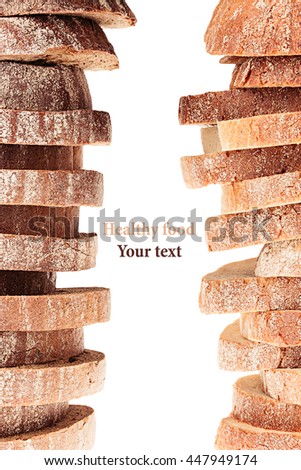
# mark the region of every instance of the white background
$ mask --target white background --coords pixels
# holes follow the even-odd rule
[[[110,286],[112,293],[112,318],[110,323],[86,328],[86,347],[107,353],[107,376],[105,389],[97,396],[81,398],[78,403],[90,405],[96,409],[97,431],[95,448],[85,455],[110,457],[130,455],[138,457],[144,453],[154,456],[185,458],[192,455],[214,452],[214,439],[220,420],[231,412],[232,384],[241,374],[219,371],[217,363],[217,348],[218,336],[225,326],[236,319],[234,315],[206,316],[199,312],[198,299],[201,276],[227,262],[250,257],[258,253],[259,248],[209,254],[205,245],[188,239],[182,243],[183,255],[182,259],[120,259],[116,241],[100,243],[97,269],[82,273],[59,274],[59,286]],[[179,127],[177,115],[179,96],[228,89],[233,66],[219,65],[219,57],[206,55],[203,36],[217,1],[185,0],[130,0],[129,4],[138,18],[137,27],[129,29],[106,31],[120,60],[120,70],[112,72],[88,72],[88,77],[95,109],[110,111],[113,125],[113,145],[108,148],[97,147],[85,148],[85,168],[101,170],[105,178],[105,206],[109,216],[118,208],[129,219],[140,214],[151,222],[156,216],[187,216],[194,207],[203,218],[220,213],[220,190],[217,186],[194,191],[187,189],[183,182],[180,167],[180,156],[202,153],[199,127]],[[50,456],[48,452],[22,454],[23,468],[43,468],[42,456]],[[21,455],[2,453],[0,462],[5,464],[15,460]],[[82,210],[82,224],[85,229],[88,215],[97,215],[97,210]],[[285,454],[286,464],[291,459],[291,469],[297,461],[297,454],[290,451]],[[275,461],[277,453],[269,452],[265,462]],[[159,246],[174,247],[161,236]],[[150,248],[157,246],[150,241],[141,245]],[[138,247],[129,240],[129,246]]]

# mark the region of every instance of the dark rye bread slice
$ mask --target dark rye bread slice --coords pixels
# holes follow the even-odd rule
[[[255,276],[255,268],[257,259],[250,259],[243,261],[237,262],[225,265],[214,272],[206,275],[202,280],[199,301],[201,311],[207,314],[242,313],[278,310],[301,310],[301,298],[300,294],[301,286],[301,278],[276,277],[264,278]]]
[[[41,364],[59,360],[68,360],[72,357],[82,354],[84,350],[84,336],[82,327],[77,329],[62,330],[39,332],[22,332],[18,331],[14,332],[0,332],[0,341],[1,345],[0,360],[0,367],[13,367],[34,364]]]
[[[218,450],[301,450],[301,432],[289,432],[266,429],[249,425],[249,424],[238,421],[232,417],[223,418],[218,430],[215,442],[215,448]]]
[[[25,295],[41,295],[54,293],[56,289],[56,273],[50,272],[39,273],[33,272],[27,272],[25,277],[23,271],[0,271],[0,296],[12,296],[16,295],[20,296]],[[5,327],[3,324],[1,328]]]
[[[0,16],[33,15],[49,14],[79,16],[89,18],[98,22],[103,26],[109,28],[120,28],[132,26],[136,24],[136,19],[132,11],[124,0],[47,0],[42,3],[35,0],[19,0],[17,5],[8,0],[2,0],[0,7]]]
[[[242,313],[240,319],[240,329],[242,336],[252,341],[263,342],[265,343],[282,347],[293,346],[301,346],[301,310],[285,310],[281,311],[253,312],[246,313]]]
[[[60,146],[10,145],[0,144],[0,168],[5,169],[34,170],[78,170],[82,168],[83,164],[83,151],[82,147]]]
[[[81,234],[77,237],[68,239],[51,237],[47,236],[19,235],[6,234],[0,233],[0,245],[3,252],[2,260],[0,259],[0,270],[23,271],[36,271],[40,272],[57,271],[62,272],[86,270],[95,267],[97,251],[97,234]]]
[[[34,206],[30,206],[0,205],[0,233],[10,235],[23,235],[64,238],[69,239],[78,237],[79,215],[80,209],[77,207],[60,207]]]
[[[2,125],[2,134],[0,137],[0,144],[4,144],[53,146],[81,146],[87,144],[102,145],[106,145],[110,144],[112,135],[111,122],[109,114],[105,112],[86,110],[60,111],[44,112],[40,111],[4,110],[0,110],[0,118]]]
[[[0,444],[3,438],[20,434],[37,431],[46,427],[53,426],[64,419],[69,409],[69,404],[66,402],[53,404],[43,405],[25,407],[27,406],[9,407],[2,407],[0,413],[1,413],[0,426]]]
[[[264,208],[287,204],[299,203],[301,200],[301,171],[288,173],[259,178],[228,184],[222,186],[222,213],[229,213],[252,210],[254,208]]]
[[[279,241],[297,239],[301,238],[301,203],[296,204],[286,205],[272,207],[233,214],[225,214],[220,216],[208,218],[206,222],[206,235],[209,251],[219,251]]]
[[[0,62],[0,69],[2,84],[0,103],[0,108],[16,110],[37,111],[60,111],[84,109],[92,109],[92,102],[87,81],[83,70],[73,66],[55,65],[42,65],[26,64],[14,62]]]
[[[276,56],[301,55],[301,38],[300,33],[301,11],[301,6],[299,1],[291,0],[285,0],[280,2],[272,0],[267,0],[263,3],[256,0],[245,0],[243,9],[240,0],[221,0],[215,10],[205,36],[205,40],[208,53],[217,55],[250,56]]]
[[[290,432],[301,432],[301,406],[289,404],[273,399],[264,393],[263,386],[260,375],[253,375],[241,378],[234,384],[233,391],[233,407],[232,416],[239,421],[244,422],[253,426],[268,429]]]
[[[96,393],[102,389],[105,378],[105,357],[103,353],[86,350],[81,355],[71,358],[66,361],[60,360],[45,364],[0,368],[0,376],[3,386],[3,392],[1,398],[1,406],[29,406],[68,401]]]
[[[243,150],[227,151],[218,153],[187,157],[182,157],[181,164],[183,176],[187,187],[192,188],[200,188],[212,184],[218,184],[235,183],[240,181],[249,180],[287,173],[301,170],[301,145],[289,145],[289,146],[262,148],[251,150],[247,149]]]
[[[296,277],[301,277],[301,240],[290,240],[292,241],[287,241],[268,244],[263,248],[258,258],[255,271],[255,275],[265,277],[279,276]]]
[[[301,59],[299,56],[283,57],[279,57],[267,57],[247,58],[236,64],[232,77],[230,88],[253,88],[276,87],[301,87]]]
[[[30,432],[8,437],[0,438],[0,450],[87,450],[93,447],[95,436],[95,420],[94,411],[90,408],[77,405],[71,405],[65,417],[57,423],[44,429]]]
[[[189,125],[193,124],[204,125],[216,124],[216,122],[234,120],[254,116],[270,114],[296,112],[301,110],[301,88],[281,88],[259,89],[236,89],[218,92],[209,92],[204,94],[193,96],[188,96],[180,98],[179,113],[179,120],[181,125]]]
[[[0,26],[5,41],[1,42],[0,51],[0,60],[28,62],[41,61],[66,65],[75,65],[83,69],[94,70],[112,70],[118,68],[119,64],[113,47],[109,42],[105,34],[99,25],[93,21],[84,18],[40,15],[37,16],[0,17]]]
[[[248,371],[284,368],[297,368],[301,366],[301,347],[288,347],[284,348],[262,343],[250,341],[242,337],[240,331],[239,320],[237,320],[223,331],[219,339],[218,353],[219,367],[224,370],[233,371]]]
[[[54,171],[44,170],[0,170],[0,183],[4,189],[0,197],[0,203],[10,205],[27,205],[50,206],[60,207],[77,206],[101,206],[103,201],[103,175],[95,171],[81,170],[58,170]]]
[[[263,386],[266,393],[273,398],[277,400],[283,401],[285,403],[293,404],[301,406],[301,369],[299,365],[299,368],[287,368],[284,370],[271,370],[261,371],[261,375],[263,382]]]
[[[75,328],[81,328],[88,325],[106,322],[110,320],[111,301],[110,290],[105,288],[94,288],[63,289],[58,289],[52,293],[44,295],[0,295],[0,302],[1,311],[0,324],[0,330],[13,331],[38,331],[61,330]],[[14,315],[10,314],[14,311]]]

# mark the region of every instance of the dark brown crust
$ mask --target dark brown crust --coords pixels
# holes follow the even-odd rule
[[[13,62],[0,62],[0,69],[2,88],[0,107],[4,109],[42,111],[62,111],[82,109],[92,109],[92,102],[87,81],[84,72],[79,67],[59,65],[41,65],[25,64]]]
[[[186,185],[190,188],[199,188],[212,184],[222,184],[259,178],[301,170],[301,145],[284,146],[246,150],[228,151],[212,154],[188,157],[183,157],[181,161],[183,175]]]
[[[61,112],[44,112],[12,110],[0,110],[0,117],[3,127],[3,133],[0,139],[0,143],[5,144],[30,145],[43,145],[81,146],[86,144],[105,145],[110,144],[112,133],[111,122],[109,114],[105,112],[85,110],[80,110]]]
[[[0,447],[1,445],[1,438],[17,435],[23,433],[36,432],[47,427],[53,426],[64,419],[69,409],[69,404],[66,402],[53,404],[33,406],[27,407],[23,406],[15,407],[1,407],[2,418],[0,422]]]
[[[87,450],[93,447],[95,436],[95,417],[92,408],[76,405],[71,405],[64,419],[55,425],[41,430],[4,438],[0,438],[0,450]]]
[[[270,56],[301,55],[300,38],[300,33],[301,13],[300,2],[293,0],[285,0],[281,1],[267,0],[263,3],[253,0],[249,0],[245,1],[242,8],[241,0],[221,0],[215,10],[212,18],[205,35],[205,40],[208,53],[220,55],[247,56]]]
[[[25,276],[23,271],[0,271],[0,288],[1,296],[13,296],[17,295],[21,296],[26,295],[41,295],[54,293],[56,288],[56,273],[50,272],[41,273],[31,272],[27,272]]]
[[[112,46],[100,26],[93,21],[84,18],[47,15],[33,16],[0,17],[0,27],[5,39],[0,46],[0,60],[5,60],[23,62],[43,61],[51,64],[76,65],[83,69],[96,70],[112,70],[119,67],[118,59]]]
[[[0,169],[41,170],[73,170],[81,169],[83,165],[83,148],[79,146],[78,147],[66,146],[49,146],[27,145],[10,145],[0,144]]]
[[[132,26],[136,24],[136,20],[135,16],[124,0],[47,0],[37,4],[36,0],[18,0],[17,6],[9,0],[3,0],[0,9],[0,16],[32,15],[41,14],[52,14],[63,15],[82,16],[99,22],[102,26],[110,28],[119,28]]]
[[[180,100],[179,111],[179,120],[181,125],[189,125],[193,124],[204,125],[215,124],[221,121],[233,120],[260,115],[296,112],[301,110],[301,88],[272,88],[268,89],[235,89],[219,92],[210,92],[200,95],[182,97]]]
[[[4,234],[27,235],[49,237],[54,237],[70,239],[78,237],[79,215],[80,211],[78,207],[58,207],[36,206],[26,206],[0,205],[0,214],[1,226],[0,233]]]
[[[291,57],[266,57],[248,58],[235,66],[233,73],[230,88],[249,88],[280,87],[301,87],[301,58],[298,56],[293,56]]]
[[[68,360],[72,357],[82,354],[84,350],[84,341],[83,328],[78,329],[74,329],[54,331],[38,332],[0,332],[0,341],[2,346],[0,367],[13,367],[34,364],[41,364],[59,360]]]

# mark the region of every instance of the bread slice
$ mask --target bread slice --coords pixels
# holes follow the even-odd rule
[[[8,205],[14,204],[21,205],[55,206],[55,207],[82,206],[101,206],[103,201],[103,175],[95,171],[81,170],[58,170],[54,171],[44,170],[9,170],[0,170],[0,183],[4,189],[0,196],[0,203]]]
[[[192,188],[200,188],[212,184],[218,184],[233,183],[276,175],[280,175],[301,170],[301,145],[282,146],[250,150],[246,149],[244,150],[228,151],[206,155],[183,157],[181,160],[182,173],[187,187]]]
[[[209,251],[219,251],[261,244],[269,243],[275,241],[289,240],[296,239],[301,237],[301,204],[292,204],[273,207],[234,214],[225,214],[220,216],[208,218],[206,222],[206,235]]]
[[[1,406],[29,406],[68,401],[96,393],[103,387],[105,376],[105,356],[101,353],[93,351],[85,350],[81,355],[71,358],[67,361],[60,360],[45,364],[14,367],[8,367],[0,369],[0,376],[3,386],[3,392],[1,398]]]
[[[301,87],[301,58],[298,56],[280,57],[253,57],[247,58],[236,65],[232,77],[230,88],[253,88],[276,87]]]
[[[235,120],[218,122],[218,132],[220,143],[222,150],[230,150],[249,149],[263,147],[272,147],[282,145],[301,144],[301,112],[291,112],[293,113],[270,114]]]
[[[301,171],[296,172],[282,174],[227,184],[222,187],[222,212],[227,213],[252,210],[254,208],[264,208],[276,206],[284,204],[291,204],[301,202]]]
[[[274,56],[301,55],[300,36],[300,31],[301,9],[300,3],[293,0],[287,0],[284,2],[275,2],[272,0],[267,0],[263,3],[258,3],[258,0],[249,0],[245,3],[243,9],[240,0],[221,0],[215,10],[212,18],[205,35],[206,46],[208,53],[217,55],[250,56]]]
[[[79,215],[80,211],[79,207],[62,207],[30,206],[0,205],[1,234],[14,235],[44,236],[69,239],[78,238],[79,234],[78,225],[79,227]]]
[[[241,378],[234,384],[233,405],[233,409],[232,416],[237,420],[260,428],[290,432],[301,432],[301,406],[288,404],[276,400],[270,397],[263,392],[263,385],[259,374]]]
[[[267,244],[262,250],[259,256],[256,267],[255,275],[265,277],[279,276],[296,277],[301,277],[301,240],[293,240],[291,241]]]
[[[290,404],[301,405],[301,369],[293,368],[288,368],[284,370],[275,370],[261,371],[261,375],[263,382],[265,392],[274,399],[282,401]]]
[[[252,341],[264,342],[265,343],[281,347],[294,346],[301,346],[301,310],[286,310],[282,311],[252,312],[246,313],[242,313],[240,319],[240,329],[242,336]]]
[[[1,438],[3,438],[23,433],[34,432],[47,427],[52,426],[64,419],[69,409],[69,404],[66,402],[53,404],[33,406],[27,407],[23,406],[13,407],[2,407],[1,411],[0,430],[0,447],[1,445]]]
[[[199,300],[200,308],[205,314],[215,314],[253,312],[280,310],[301,310],[301,299],[300,295],[301,283],[301,278],[275,277],[268,278],[256,277],[255,274],[256,258],[233,263],[223,266],[216,271],[207,275],[202,279],[200,296]]]
[[[46,146],[50,145],[61,146],[76,146],[88,144],[101,145],[106,145],[110,144],[112,131],[110,117],[108,113],[88,110],[81,110],[53,112],[23,111],[19,110],[0,110],[0,119],[2,123],[2,134],[0,138],[0,143],[5,144],[30,145],[39,145]]]
[[[78,328],[97,323],[107,322],[110,318],[111,301],[109,288],[93,288],[58,289],[53,293],[45,295],[4,295],[0,296],[0,307],[1,311],[0,324],[0,330],[4,331],[21,331],[25,332],[36,331],[62,330],[67,329]],[[14,311],[14,315],[10,314]]]
[[[68,360],[72,357],[82,354],[84,350],[84,337],[82,328],[56,331],[36,332],[0,332],[1,354],[0,367],[14,367],[24,365],[37,364],[41,364],[58,360]]]
[[[25,277],[23,271],[0,271],[0,288],[1,296],[28,295],[40,295],[54,293],[56,288],[56,273],[50,272],[39,273],[35,272],[27,272]]]
[[[40,16],[28,16],[0,17],[0,27],[5,41],[1,42],[0,51],[0,60],[27,62],[41,61],[52,64],[75,65],[83,69],[94,70],[112,70],[118,68],[119,64],[113,47],[109,42],[104,32],[98,24],[88,19],[73,17],[38,15]]]
[[[236,120],[253,116],[284,113],[296,112],[300,111],[301,88],[271,88],[267,89],[235,89],[218,92],[209,92],[204,94],[193,96],[185,96],[180,99],[179,110],[179,118],[180,124],[185,125],[197,124],[198,125],[211,125],[221,121]]]
[[[220,336],[218,349],[219,367],[224,370],[233,371],[250,371],[281,368],[291,368],[301,367],[301,347],[291,347],[283,348],[263,343],[253,342],[243,338],[240,332],[239,319],[226,328]]]
[[[94,411],[90,408],[77,405],[71,405],[64,419],[54,425],[44,429],[30,432],[13,436],[0,438],[0,450],[87,450],[93,447],[95,436],[95,420]]]
[[[63,0],[47,0],[37,4],[36,0],[19,0],[17,6],[9,0],[3,0],[0,9],[0,16],[33,15],[49,14],[79,16],[92,19],[98,22],[105,27],[110,28],[120,28],[132,26],[136,24],[136,18],[124,0],[91,0]]]
[[[83,70],[73,66],[24,64],[15,62],[0,62],[0,70],[2,81],[2,90],[0,102],[0,107],[4,109],[35,111],[62,111],[84,109],[92,109],[92,102],[87,81]]]
[[[0,168],[5,169],[34,170],[48,170],[52,171],[57,170],[78,170],[82,168],[83,164],[83,148],[79,146],[75,147],[69,146],[58,146],[10,145],[0,144]]]
[[[43,272],[54,271],[77,271],[89,269],[95,266],[96,262],[97,248],[97,234],[79,234],[79,238],[70,239],[56,238],[41,236],[19,235],[4,234],[0,233],[0,245],[3,250],[3,256],[0,260],[0,270],[6,270],[29,271],[39,271]]]
[[[272,430],[268,430],[250,425],[239,421],[231,417],[229,417],[222,420],[217,433],[215,444],[215,448],[218,450],[301,450],[301,432],[289,432]]]

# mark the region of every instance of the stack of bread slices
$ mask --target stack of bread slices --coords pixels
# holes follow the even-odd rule
[[[108,321],[110,314],[110,291],[105,288],[56,289],[56,272],[85,270],[96,266],[97,235],[79,233],[79,206],[101,206],[103,196],[103,177],[99,172],[82,170],[82,149],[85,144],[108,145],[111,139],[111,124],[109,114],[93,110],[90,93],[83,69],[110,70],[118,68],[118,59],[101,26],[122,27],[135,24],[135,17],[123,0],[98,1],[86,0],[49,0],[44,2],[3,0],[0,13],[1,43],[0,47],[1,91],[0,179],[1,183],[0,208],[1,219],[0,240],[1,251],[0,264],[1,307],[0,324],[0,449],[33,449],[78,450],[91,448],[95,437],[95,421],[93,409],[85,406],[69,405],[69,401],[100,391],[105,379],[105,356],[101,353],[84,349],[83,326]]]
[[[226,328],[219,340],[219,364],[222,369],[236,371],[260,371],[257,375],[245,376],[234,384],[233,410],[231,416],[222,420],[217,434],[216,445],[218,449],[301,449],[301,120],[301,38],[300,34],[301,2],[292,0],[246,0],[221,0],[214,13],[205,37],[208,53],[225,56],[220,63],[235,64],[231,90],[181,98],[179,114],[181,124],[195,124],[201,126],[204,155],[182,158],[182,168],[186,184],[191,188],[199,188],[212,184],[222,184],[222,215],[208,219],[205,230],[210,251],[220,251],[260,244],[264,246],[258,258],[230,264],[206,276],[202,281],[200,300],[201,311],[210,314],[240,313],[240,319]]]

